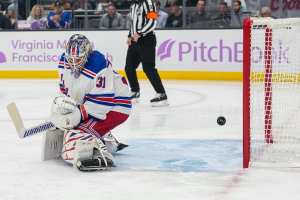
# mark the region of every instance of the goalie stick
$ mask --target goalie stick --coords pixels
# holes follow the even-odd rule
[[[8,112],[13,123],[15,127],[19,137],[22,138],[28,137],[55,127],[53,123],[51,122],[45,122],[35,126],[29,128],[25,128],[24,125],[23,121],[21,117],[18,109],[15,103],[13,102],[9,104],[8,103],[7,108]]]

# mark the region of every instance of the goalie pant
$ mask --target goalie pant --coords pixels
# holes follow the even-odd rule
[[[92,118],[82,123],[76,128],[65,133],[64,136],[63,146],[62,153],[62,158],[67,162],[73,164],[76,146],[76,141],[80,140],[84,140],[89,141],[93,140],[95,137],[100,138],[102,137],[109,132],[114,128],[121,124],[128,119],[128,115],[122,113],[111,111],[107,114],[107,116],[105,120],[100,120],[94,119]]]

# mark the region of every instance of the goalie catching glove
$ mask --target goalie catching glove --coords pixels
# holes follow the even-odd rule
[[[81,114],[79,109],[75,102],[72,98],[65,96],[59,96],[54,99],[54,100],[52,104],[51,109],[50,121],[58,128],[63,130],[66,129],[71,129],[79,125],[79,124],[81,120]]]

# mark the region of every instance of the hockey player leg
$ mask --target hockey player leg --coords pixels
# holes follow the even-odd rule
[[[63,144],[64,131],[63,131],[59,129],[50,129],[43,135],[42,158],[43,161],[59,158],[61,155]]]
[[[111,111],[107,114],[107,115],[105,120],[101,120],[96,123],[93,127],[94,131],[98,133],[105,145],[106,145],[109,152],[112,153],[119,151],[127,147],[128,147],[128,145],[121,143],[111,134],[111,130],[118,126],[124,122],[128,119],[128,114],[124,114],[119,112]],[[82,127],[82,130],[84,130],[84,126],[79,126],[80,129]]]

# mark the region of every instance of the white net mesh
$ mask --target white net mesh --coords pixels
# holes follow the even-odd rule
[[[281,19],[277,20],[271,19],[254,19],[251,30],[251,56],[250,79],[250,165],[254,166],[276,164],[286,166],[300,165],[300,19]]]

